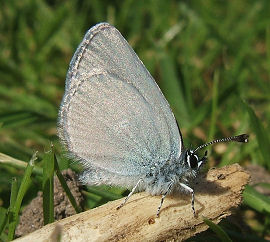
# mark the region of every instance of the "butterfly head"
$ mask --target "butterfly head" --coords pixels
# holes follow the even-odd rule
[[[203,157],[202,158],[198,158],[200,157],[193,151],[195,150],[187,150],[186,155],[186,161],[190,169],[195,170],[199,170],[199,169],[205,162],[207,158],[207,151],[205,151],[205,153]]]

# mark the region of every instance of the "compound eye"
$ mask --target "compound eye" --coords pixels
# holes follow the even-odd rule
[[[197,168],[198,164],[198,159],[197,155],[191,154],[189,158],[190,164],[190,166],[192,169]]]

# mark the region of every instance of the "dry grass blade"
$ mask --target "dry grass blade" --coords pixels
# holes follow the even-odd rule
[[[121,203],[122,199],[110,202],[102,206],[73,216],[48,225],[16,241],[49,241],[57,224],[62,230],[61,238],[65,241],[159,241],[168,239],[183,240],[207,229],[208,227],[203,221],[202,216],[206,217],[217,224],[223,218],[231,214],[233,209],[239,205],[242,199],[241,194],[245,185],[248,183],[249,175],[237,164],[233,165],[216,169],[211,169],[207,174],[199,177],[195,186],[195,207],[197,211],[197,217],[194,218],[191,208],[190,200],[190,196],[172,197],[166,198],[159,219],[155,217],[156,210],[160,200],[160,196],[150,196],[146,193],[140,193],[133,195],[126,205],[118,211],[116,207]]]
[[[26,162],[19,160],[5,154],[1,153],[0,154],[0,163],[6,164],[9,165],[13,165],[18,167],[21,168],[21,167],[26,168],[27,164]]]

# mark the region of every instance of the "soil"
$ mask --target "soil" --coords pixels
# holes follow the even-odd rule
[[[31,232],[35,231],[43,226],[43,197],[42,192],[38,192],[37,197],[32,200],[31,203],[24,208],[20,217],[20,221],[18,225],[15,233],[16,237],[20,237]],[[76,212],[72,206],[58,179],[59,178],[55,177],[54,182],[54,216],[55,220],[60,220],[70,216],[76,214]],[[81,186],[77,180],[76,173],[69,169],[62,172],[63,175],[71,192],[79,205],[82,206],[83,200],[84,200],[81,191]]]
[[[247,166],[246,167],[245,169],[250,173],[251,177],[250,185],[255,185],[261,183],[266,183],[270,184],[270,174],[264,167],[257,165],[251,164]],[[270,196],[270,189],[260,186],[255,186],[255,189],[259,192],[267,196]]]

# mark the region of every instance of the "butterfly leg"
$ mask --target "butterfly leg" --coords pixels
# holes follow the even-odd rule
[[[193,189],[188,186],[187,185],[183,183],[179,183],[180,185],[181,186],[186,190],[191,193],[192,197],[192,203],[191,201],[192,205],[192,208],[194,216],[195,218],[195,209],[194,205],[195,197]]]
[[[172,181],[169,186],[167,191],[162,195],[161,201],[159,207],[158,206],[156,217],[159,217],[159,214],[165,198],[167,195],[171,190],[173,183]]]
[[[135,185],[131,191],[125,199],[124,202],[121,203],[117,208],[117,210],[124,206],[128,200],[132,195],[135,191],[138,186],[143,180],[144,179],[140,178],[136,185]]]

